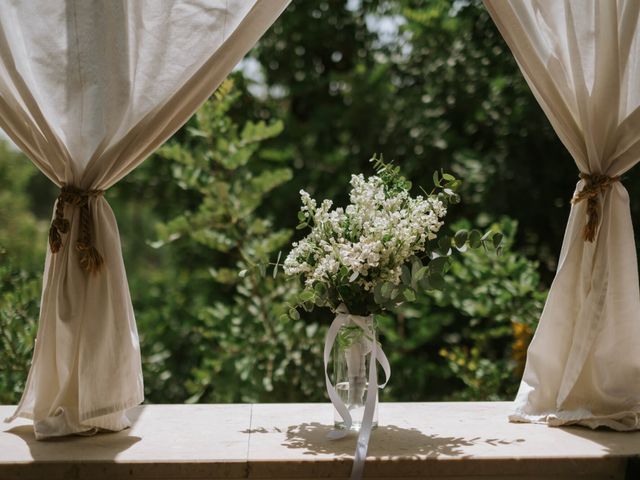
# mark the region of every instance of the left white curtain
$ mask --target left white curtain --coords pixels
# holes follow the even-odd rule
[[[144,400],[138,336],[122,257],[116,220],[102,193],[130,172],[180,127],[207,98],[287,6],[289,0],[155,0],[142,1],[32,0],[25,2],[0,0],[0,127],[63,192],[54,215],[53,241],[60,250],[47,253],[37,340],[25,391],[13,417],[32,418],[37,439],[103,429],[119,430],[130,426],[125,411]]]

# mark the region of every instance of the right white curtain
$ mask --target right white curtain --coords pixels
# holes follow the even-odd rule
[[[574,158],[581,178],[577,185],[561,251],[556,275],[534,338],[529,348],[526,367],[510,421],[545,422],[550,425],[578,424],[594,428],[604,425],[617,430],[640,430],[640,296],[635,245],[628,194],[619,177],[640,161],[640,0],[485,0],[485,5],[515,57],[527,82],[561,140]]]

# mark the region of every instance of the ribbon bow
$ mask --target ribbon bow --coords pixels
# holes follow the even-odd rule
[[[614,183],[620,180],[620,176],[611,177],[601,174],[590,174],[580,173],[580,177],[585,183],[581,191],[575,194],[571,201],[573,205],[587,199],[587,220],[583,232],[583,237],[585,241],[593,242],[594,241],[599,222],[599,205],[598,196],[602,193]]]
[[[70,223],[64,216],[64,209],[65,203],[80,208],[79,232],[76,242],[76,249],[80,255],[80,264],[83,270],[89,273],[94,273],[99,271],[103,263],[103,258],[93,245],[92,240],[92,220],[88,202],[90,197],[97,197],[103,194],[103,190],[82,190],[72,186],[63,186],[57,200],[54,220],[52,222],[49,232],[49,245],[53,254],[57,253],[62,246],[62,241],[61,234],[65,234],[69,232],[70,228]]]

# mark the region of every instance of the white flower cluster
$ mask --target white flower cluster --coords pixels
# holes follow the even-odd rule
[[[387,188],[380,177],[373,176],[366,179],[361,175],[352,175],[351,182],[350,204],[345,208],[332,209],[332,202],[326,199],[319,207],[306,191],[301,190],[302,210],[308,224],[312,226],[311,233],[301,241],[293,244],[293,248],[284,262],[284,271],[291,275],[302,275],[308,288],[321,281],[329,286],[335,285],[338,274],[343,276],[346,268],[349,281],[368,291],[372,290],[379,281],[388,281],[397,285],[400,281],[401,267],[413,255],[424,251],[427,240],[434,239],[443,223],[440,219],[446,215],[446,208],[437,198],[429,196],[412,198],[406,190]]]

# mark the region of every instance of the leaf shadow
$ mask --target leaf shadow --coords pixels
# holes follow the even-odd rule
[[[465,452],[465,447],[481,444],[495,446],[524,442],[524,439],[506,440],[476,437],[471,438],[428,435],[415,428],[404,428],[394,425],[378,426],[372,433],[368,451],[368,457],[405,458],[437,458],[442,456],[463,458],[471,456]],[[354,431],[341,440],[328,440],[327,435],[334,427],[314,422],[287,427],[286,438],[282,445],[291,449],[304,449],[303,455],[311,455],[332,454],[342,456],[353,456],[357,436]]]

